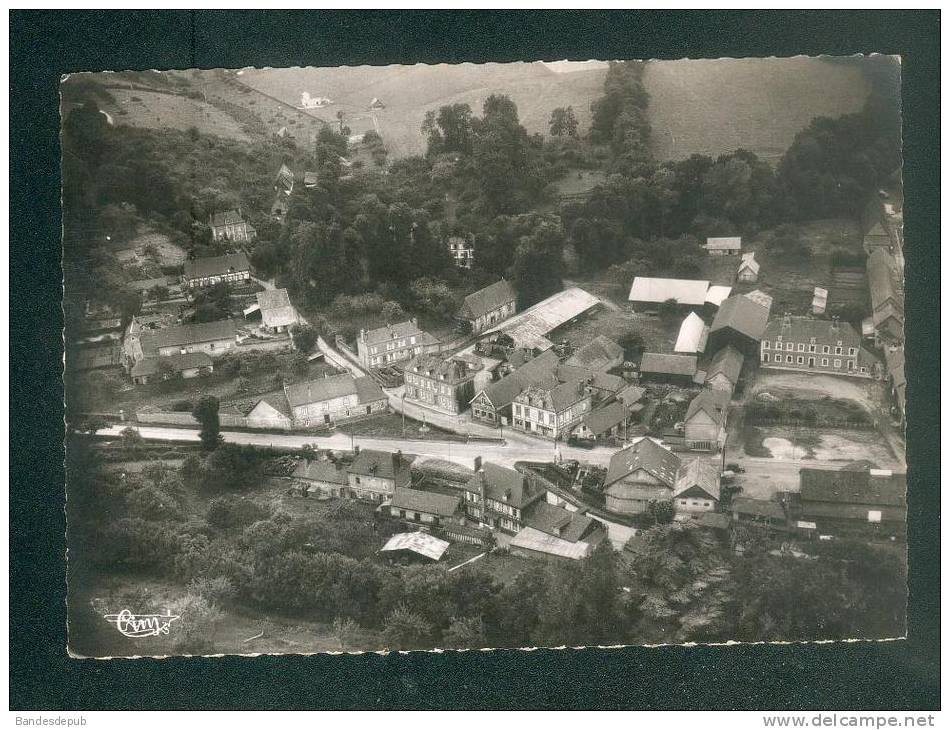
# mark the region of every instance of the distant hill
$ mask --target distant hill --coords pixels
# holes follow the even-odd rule
[[[606,70],[602,68],[560,74],[541,63],[514,63],[510,64],[456,64],[368,67],[309,68],[246,70],[239,77],[241,82],[288,103],[299,104],[302,93],[306,91],[313,97],[328,97],[335,103],[314,111],[325,120],[335,120],[338,111],[344,111],[346,124],[357,134],[377,127],[394,157],[424,153],[425,143],[420,128],[426,112],[450,103],[469,103],[476,115],[480,115],[483,101],[493,93],[507,94],[516,102],[522,122],[529,131],[546,133],[551,111],[560,106],[573,106],[583,133],[590,123],[589,104],[601,94]],[[385,105],[385,109],[370,111],[368,107],[374,97]]]

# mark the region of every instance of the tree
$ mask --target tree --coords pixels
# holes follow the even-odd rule
[[[430,623],[421,616],[411,611],[403,605],[399,605],[386,619],[383,634],[383,639],[387,648],[398,650],[424,649],[431,647],[433,628]]]
[[[557,137],[566,135],[573,138],[577,136],[578,123],[572,107],[569,106],[565,108],[561,107],[553,109],[549,124],[550,134]]]
[[[654,499],[649,501],[648,508],[648,512],[654,523],[659,525],[670,524],[673,520],[675,514],[673,502],[670,500],[658,500]]]
[[[340,651],[346,651],[351,638],[356,633],[358,626],[355,621],[348,617],[338,617],[333,620],[333,632],[340,644]]]
[[[672,298],[664,301],[658,307],[658,315],[666,322],[671,322],[675,320],[679,312],[679,308],[676,300]]]
[[[462,649],[481,648],[485,646],[485,634],[483,621],[480,615],[466,618],[459,618],[453,617],[447,629],[443,632],[442,643],[446,648]]]
[[[810,256],[811,251],[804,239],[801,229],[792,224],[784,224],[777,227],[767,241],[766,246],[771,253],[785,257],[793,258]]]
[[[121,433],[122,446],[130,453],[137,453],[142,446],[144,442],[138,429],[131,427],[126,427]]]
[[[624,349],[625,360],[630,361],[634,361],[638,359],[644,350],[645,346],[644,340],[640,332],[636,330],[630,330],[619,337],[616,343]]]
[[[296,324],[291,327],[291,335],[295,348],[302,353],[310,353],[316,345],[318,333],[314,327],[308,324]]]
[[[387,301],[383,304],[381,312],[387,324],[392,324],[404,319],[406,315],[402,307],[398,302],[392,301]]]
[[[214,396],[203,396],[195,405],[192,414],[201,426],[199,437],[204,448],[209,451],[215,450],[221,442],[219,411],[219,399]]]

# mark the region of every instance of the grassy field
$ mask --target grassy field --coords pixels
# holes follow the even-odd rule
[[[556,340],[566,339],[576,348],[582,347],[597,337],[603,335],[614,341],[627,332],[636,331],[642,336],[646,350],[657,352],[672,352],[682,319],[667,323],[661,317],[640,313],[634,313],[627,311],[616,311],[609,309],[602,309],[557,333]]]
[[[782,58],[657,61],[648,65],[644,83],[650,96],[649,111],[655,154],[661,160],[685,158],[694,153],[717,156],[743,147],[772,162],[777,162],[799,132],[816,116],[835,117],[860,110],[868,94],[868,84],[857,65],[834,64],[815,58]]]

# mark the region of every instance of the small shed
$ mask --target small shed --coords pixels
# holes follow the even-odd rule
[[[812,313],[816,315],[823,314],[827,308],[828,290],[824,288],[815,286],[812,303]]]
[[[643,354],[641,361],[640,370],[641,378],[669,382],[680,382],[685,385],[689,385],[697,370],[697,359],[695,355],[682,355],[655,353],[648,352]]]
[[[412,533],[400,533],[393,535],[381,549],[380,553],[392,559],[403,561],[438,562],[450,545],[450,543],[423,532],[414,532]]]
[[[738,255],[741,250],[741,237],[708,237],[704,247],[709,254],[715,256]]]
[[[693,354],[704,351],[709,331],[703,320],[694,312],[690,312],[682,322],[674,348],[675,353],[688,354]]]
[[[737,272],[737,279],[742,282],[755,282],[757,281],[760,268],[760,264],[754,259],[754,252],[747,254],[743,254],[742,260],[739,265]]]

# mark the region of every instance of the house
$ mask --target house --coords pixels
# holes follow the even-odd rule
[[[748,254],[744,254],[737,270],[737,280],[741,282],[752,283],[757,281],[760,268],[760,264],[754,259],[754,252]]]
[[[684,513],[712,512],[717,510],[720,498],[720,472],[716,465],[710,463],[707,459],[700,457],[689,463],[682,471],[676,483],[672,496],[675,511]]]
[[[661,304],[671,300],[679,306],[701,308],[706,304],[706,298],[710,281],[645,277],[635,277],[629,294],[628,299],[638,311],[656,311]]]
[[[373,379],[367,376],[356,378],[349,372],[284,386],[284,393],[289,404],[295,425],[306,427],[333,424],[384,412],[389,408],[387,396]]]
[[[539,557],[572,560],[582,560],[588,558],[593,552],[593,546],[584,541],[571,542],[529,527],[525,527],[516,534],[509,542],[509,549],[512,554],[524,557]]]
[[[264,396],[254,401],[244,413],[247,428],[258,429],[268,429],[291,430],[293,426],[291,409],[283,392]]]
[[[444,523],[464,523],[464,514],[461,508],[461,497],[398,486],[394,491],[390,503],[380,508],[387,511],[390,517],[425,525],[440,526]]]
[[[877,524],[902,524],[906,522],[906,474],[872,468],[867,463],[857,468],[830,469],[800,468],[800,504],[803,519],[827,524],[843,521]]]
[[[410,486],[411,482],[410,461],[399,451],[394,453],[356,447],[354,460],[347,468],[349,494],[355,498],[379,503],[392,496],[397,488]]]
[[[423,354],[415,357],[404,366],[405,390],[405,397],[409,400],[451,413],[460,413],[466,409],[475,395],[475,377],[482,369],[481,365],[469,359],[458,357],[444,358],[437,354]]]
[[[409,320],[368,331],[361,329],[357,342],[358,358],[365,367],[380,367],[407,360],[419,355],[440,351],[440,342],[430,334],[419,329],[415,317]]]
[[[874,251],[883,249],[888,251],[893,245],[893,241],[890,234],[880,219],[880,210],[878,202],[874,200],[870,225],[863,238],[863,246],[866,254],[871,255]]]
[[[438,562],[450,545],[450,543],[423,532],[401,533],[393,535],[380,550],[380,553],[389,558],[401,562]]]
[[[477,335],[481,333],[515,314],[517,305],[517,293],[512,285],[504,279],[497,282],[466,296],[457,317],[471,328],[471,333]]]
[[[513,398],[512,407],[512,427],[517,430],[547,438],[557,439],[568,433],[591,408],[592,398],[584,380],[571,380],[561,383],[553,373],[539,383],[529,385]]]
[[[761,341],[760,367],[870,378],[872,376],[873,358],[861,345],[861,336],[850,323],[833,320],[821,320],[804,317],[795,317],[788,314],[770,321]]]
[[[249,242],[255,238],[256,230],[248,223],[244,221],[240,210],[230,210],[213,214],[208,219],[213,241]]]
[[[723,301],[729,297],[732,291],[732,287],[723,285],[711,285],[706,293],[705,304],[708,305],[706,309],[713,307],[719,308]]]
[[[601,300],[578,287],[571,287],[552,295],[522,312],[518,313],[496,326],[484,331],[484,334],[504,334],[511,338],[514,347],[540,353],[552,348],[554,344],[549,338],[556,330],[569,324],[578,321],[581,317],[602,304]]]
[[[509,548],[512,554],[528,557],[539,557],[559,559],[579,560],[589,557],[596,546],[606,539],[606,531],[603,524],[588,516],[540,501],[531,508],[526,518],[526,524],[509,543]]]
[[[715,256],[722,256],[727,255],[734,256],[739,254],[742,248],[741,241],[741,237],[711,237],[706,239],[706,243],[704,247],[709,254]]]
[[[555,374],[558,380],[563,383],[571,381],[583,380],[588,391],[592,396],[592,404],[596,405],[607,402],[613,399],[628,386],[627,381],[620,376],[597,370],[561,363],[555,368]]]
[[[647,511],[651,501],[670,500],[680,472],[681,462],[678,456],[655,440],[644,437],[614,454],[610,461],[604,483],[605,502],[607,510],[621,514],[641,514]]]
[[[607,405],[584,414],[579,423],[572,428],[571,436],[581,439],[600,441],[604,441],[614,438],[625,438],[627,428],[633,418],[633,413],[629,407],[620,401],[617,400]]]
[[[242,251],[238,253],[211,257],[203,257],[187,261],[183,264],[183,279],[185,284],[191,288],[209,286],[223,282],[230,283],[248,281],[250,277],[250,264],[247,257]]]
[[[727,346],[716,352],[706,369],[705,385],[713,389],[726,391],[731,393],[738,383],[744,360],[744,355],[730,345]]]
[[[750,524],[764,527],[777,528],[784,528],[789,521],[784,507],[778,500],[765,500],[740,497],[734,497],[731,502],[732,519],[734,524]]]
[[[473,419],[493,425],[510,423],[511,415],[511,406],[515,398],[527,387],[541,381],[555,371],[558,363],[558,355],[552,350],[548,350],[477,393],[471,402]]]
[[[299,321],[297,313],[290,301],[288,293],[285,288],[260,291],[256,295],[257,310],[261,313],[261,327],[273,333],[286,332]],[[249,310],[245,310],[246,316]]]
[[[458,268],[471,269],[474,263],[474,248],[473,237],[466,238],[459,236],[453,236],[448,238],[446,244],[450,256]]]
[[[576,351],[565,361],[565,365],[581,367],[596,371],[608,371],[621,365],[624,359],[624,349],[605,336],[601,335]]]
[[[887,249],[877,248],[868,256],[867,269],[872,308],[872,319],[877,342],[900,344],[903,340],[904,324],[904,299],[901,273],[895,258]]]
[[[292,192],[295,180],[293,173],[286,164],[281,164],[274,182],[274,191],[288,197]]]
[[[703,352],[706,346],[709,330],[702,318],[694,312],[690,312],[681,324],[674,348],[674,352],[678,354],[694,354]]]
[[[812,315],[818,315],[823,314],[827,308],[828,290],[825,288],[815,286],[814,289],[812,304]]]
[[[525,525],[525,512],[531,506],[544,498],[545,490],[531,483],[526,476],[517,471],[488,462],[483,465],[480,459],[476,459],[476,470],[474,475],[463,487],[464,497],[463,501],[466,513],[469,518],[493,529],[499,529],[511,534],[517,534]]]
[[[616,394],[616,400],[624,404],[629,410],[639,404],[643,397],[646,393],[646,389],[637,385],[630,385],[625,387]]]
[[[685,385],[690,385],[697,370],[697,359],[695,355],[680,355],[645,352],[642,356],[640,367],[641,378],[661,382],[666,382]]]
[[[730,400],[730,392],[721,390],[703,390],[689,402],[684,420],[684,444],[687,449],[707,451],[717,450],[725,438],[725,431]]]
[[[331,461],[327,459],[315,459],[301,461],[292,474],[293,479],[306,483],[308,492],[331,497],[349,497],[349,483],[346,468],[342,463]]]
[[[744,295],[734,295],[727,298],[718,309],[710,329],[707,348],[714,352],[729,344],[742,352],[753,354],[758,352],[760,342],[768,324],[770,310]]]
[[[214,358],[225,353],[237,346],[237,327],[235,321],[229,319],[202,323],[193,323],[173,326],[152,330],[141,330],[132,342],[132,359],[137,362],[146,357],[165,357],[173,355],[202,352]]]
[[[213,371],[213,363],[210,356],[203,351],[180,354],[174,354],[162,357],[147,357],[140,360],[132,366],[130,373],[133,382],[137,384],[146,384],[150,382],[166,380],[174,378],[190,379],[209,374]]]

